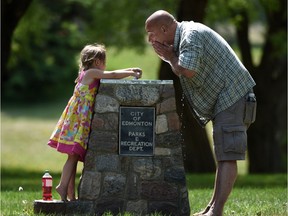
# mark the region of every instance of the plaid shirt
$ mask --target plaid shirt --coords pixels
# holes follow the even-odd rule
[[[182,88],[186,98],[200,121],[205,125],[208,121],[212,119],[220,112],[226,109],[235,103],[255,86],[256,84],[247,70],[243,65],[227,42],[218,34],[206,26],[202,24],[191,21],[178,23],[175,35],[174,44],[174,49],[178,57],[180,66],[187,69],[195,71],[197,73],[191,79],[181,75],[179,76]]]

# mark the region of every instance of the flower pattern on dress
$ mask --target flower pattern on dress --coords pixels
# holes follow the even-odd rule
[[[69,101],[60,118],[52,134],[48,143],[51,147],[55,148],[60,152],[70,154],[77,154],[81,157],[78,160],[83,161],[85,156],[86,151],[88,142],[91,124],[92,115],[95,99],[97,92],[100,80],[95,80],[92,84],[88,85],[84,85],[80,83],[86,71],[82,71],[80,77],[80,82],[76,84],[73,94]]]

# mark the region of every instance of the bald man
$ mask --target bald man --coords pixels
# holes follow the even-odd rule
[[[237,160],[245,160],[245,154],[247,146],[247,130],[251,123],[255,122],[256,108],[256,99],[252,89],[256,84],[247,70],[240,61],[227,42],[217,33],[205,25],[191,21],[177,22],[171,14],[166,11],[160,10],[148,17],[145,24],[145,28],[148,35],[148,39],[155,51],[162,60],[169,63],[174,73],[179,77],[182,89],[195,118],[204,127],[211,120],[213,124],[213,138],[215,155],[217,162],[217,167],[213,195],[210,201],[204,210],[193,215],[218,216],[223,215],[224,206],[233,188],[234,183],[237,177]]]

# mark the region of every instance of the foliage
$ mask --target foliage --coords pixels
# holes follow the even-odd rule
[[[25,16],[23,17],[14,33],[12,45],[12,52],[8,67],[10,78],[4,85],[3,98],[6,100],[25,100],[34,101],[43,98],[48,99],[55,95],[62,96],[67,92],[71,92],[71,88],[67,87],[67,83],[73,82],[77,73],[77,58],[80,51],[86,43],[103,43],[108,47],[112,46],[117,47],[120,51],[123,47],[136,49],[143,53],[145,47],[144,28],[144,23],[146,18],[150,13],[158,8],[163,8],[167,10],[171,10],[176,7],[177,1],[170,0],[165,2],[152,0],[146,1],[118,1],[104,0],[100,1],[92,0],[83,1],[77,0],[71,0],[55,1],[44,0],[42,1],[33,1]]]

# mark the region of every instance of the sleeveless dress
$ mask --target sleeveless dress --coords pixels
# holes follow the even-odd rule
[[[52,147],[58,149],[56,150],[62,153],[73,154],[79,154],[79,161],[84,161],[85,156],[89,137],[91,122],[95,99],[99,85],[100,81],[99,79],[95,79],[90,85],[84,85],[80,83],[86,71],[82,71],[80,74],[79,80],[74,89],[73,95],[70,99],[59,120],[47,144]]]

